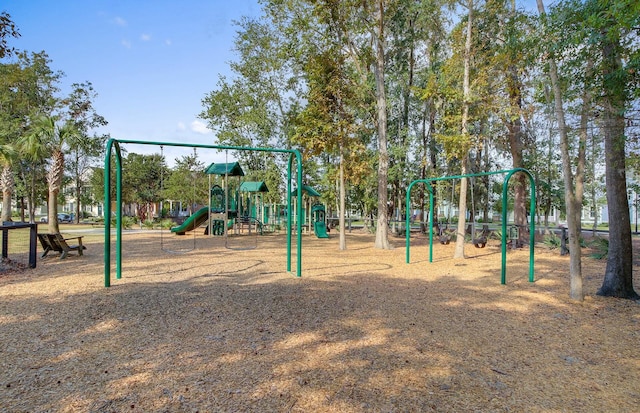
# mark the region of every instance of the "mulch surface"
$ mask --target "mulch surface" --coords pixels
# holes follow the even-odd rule
[[[338,235],[333,231],[329,240],[303,236],[302,279],[286,272],[286,240],[284,234],[231,240],[228,249],[221,238],[181,237],[151,232],[124,235],[122,279],[111,278],[112,287],[104,288],[103,244],[89,242],[84,257],[71,256],[65,260],[49,257],[39,260],[37,269],[0,275],[0,412],[511,412],[640,412],[640,305],[632,301],[595,296],[604,275],[605,262],[583,258],[585,301],[580,304],[569,300],[568,258],[541,246],[535,249],[535,283],[528,282],[529,249],[507,252],[507,285],[500,284],[500,249],[494,240],[483,250],[466,245],[467,259],[452,260],[454,245],[434,245],[434,261],[429,263],[427,241],[419,235],[412,240],[410,265],[405,263],[404,238],[393,238],[394,250],[375,250],[372,234],[347,234],[347,251],[338,251]]]

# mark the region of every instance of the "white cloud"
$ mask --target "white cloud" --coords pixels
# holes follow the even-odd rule
[[[178,130],[182,131],[186,130],[186,125],[182,122],[178,122],[177,129],[178,127]]]
[[[201,134],[208,134],[212,133],[212,131],[208,129],[205,123],[201,121],[197,120],[194,120],[191,124],[190,126],[192,131]]]
[[[121,42],[122,45],[126,48],[130,49],[132,45],[130,41],[125,39],[124,38]]]
[[[151,35],[149,34],[142,34],[140,37],[141,40],[144,41],[150,41],[151,39]]]
[[[123,18],[118,16],[113,19],[113,23],[119,26],[123,26],[123,27],[127,25],[127,22]]]

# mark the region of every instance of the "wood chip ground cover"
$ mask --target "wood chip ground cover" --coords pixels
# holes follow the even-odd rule
[[[500,249],[494,241],[482,250],[467,244],[467,260],[452,260],[454,245],[434,245],[434,262],[429,264],[427,240],[417,235],[411,242],[411,264],[405,264],[404,239],[394,239],[395,250],[375,250],[371,234],[347,234],[348,251],[338,251],[337,233],[327,240],[304,235],[301,280],[286,272],[286,241],[284,235],[271,235],[249,240],[258,246],[253,250],[229,250],[219,238],[196,237],[196,250],[182,254],[163,253],[158,231],[124,234],[122,278],[103,288],[103,244],[89,241],[84,257],[40,259],[36,270],[0,275],[0,412],[269,412],[596,412],[640,412],[640,306],[636,302],[596,297],[606,263],[584,258],[586,301],[578,305],[568,299],[568,258],[541,247],[536,248],[535,283],[528,283],[528,250],[508,251],[507,285],[500,285]],[[194,238],[168,238],[165,232],[162,245],[179,250]]]

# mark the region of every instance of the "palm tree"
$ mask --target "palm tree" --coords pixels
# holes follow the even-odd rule
[[[0,146],[0,165],[2,169],[0,176],[0,188],[2,192],[2,213],[0,219],[2,222],[7,221],[11,221],[11,202],[14,186],[14,180],[12,166],[16,153],[15,149],[12,145],[4,144]]]
[[[34,122],[31,132],[24,137],[21,141],[21,145],[24,152],[31,160],[37,162],[49,158],[49,168],[47,172],[48,196],[48,229],[51,234],[59,233],[59,229],[57,217],[57,198],[61,189],[64,172],[64,150],[67,144],[78,132],[71,122],[62,123],[62,125],[58,124],[55,117],[40,117]]]

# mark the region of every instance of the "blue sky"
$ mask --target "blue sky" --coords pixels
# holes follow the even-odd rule
[[[110,122],[105,131],[119,139],[167,141],[214,144],[214,136],[197,117],[203,107],[201,101],[205,94],[215,89],[220,74],[229,75],[228,62],[235,59],[232,49],[237,27],[233,24],[243,16],[258,17],[261,10],[256,0],[179,0],[144,0],[2,0],[0,9],[9,13],[21,34],[21,39],[9,39],[10,45],[18,49],[37,52],[45,50],[52,61],[51,68],[65,72],[62,89],[68,93],[70,84],[91,81],[98,95],[95,104],[96,111]],[[142,147],[138,150],[131,147],[131,151],[143,153],[156,151],[156,148]]]

